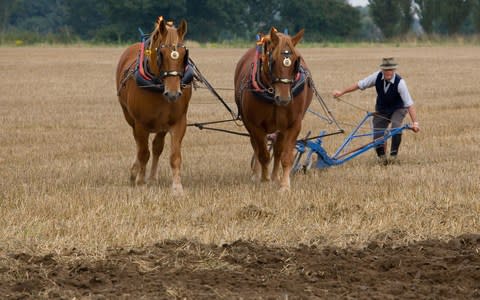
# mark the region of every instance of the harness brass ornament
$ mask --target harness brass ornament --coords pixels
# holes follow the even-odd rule
[[[170,57],[175,60],[179,58],[179,54],[178,51],[175,50],[171,52]]]

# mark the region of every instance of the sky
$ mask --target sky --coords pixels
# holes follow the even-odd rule
[[[368,0],[348,0],[349,3],[353,6],[364,6],[368,5]]]

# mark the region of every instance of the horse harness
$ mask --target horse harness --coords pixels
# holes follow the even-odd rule
[[[122,89],[126,86],[126,82],[133,76],[138,87],[147,89],[154,92],[163,93],[165,89],[163,81],[165,77],[174,76],[179,76],[181,79],[181,88],[183,89],[192,82],[194,75],[192,66],[190,64],[188,49],[183,44],[179,45],[166,45],[162,44],[157,50],[157,64],[160,70],[160,68],[163,56],[160,49],[167,48],[173,49],[170,55],[171,59],[178,59],[179,55],[176,47],[183,47],[186,51],[183,62],[185,67],[184,72],[180,72],[175,70],[171,70],[163,71],[157,76],[151,73],[148,66],[148,58],[151,53],[150,46],[151,48],[151,39],[150,38],[141,42],[140,49],[137,58],[124,72],[117,95],[119,95]]]
[[[261,100],[268,103],[275,103],[274,96],[274,91],[271,84],[279,83],[290,84],[292,95],[296,96],[302,92],[304,87],[305,82],[310,76],[309,72],[300,63],[300,57],[294,63],[294,78],[278,78],[273,75],[273,67],[275,62],[272,56],[272,52],[267,50],[263,37],[257,44],[254,62],[253,62],[250,70],[246,77],[246,84],[241,87],[241,92],[248,86],[249,90],[257,96]],[[263,66],[261,56],[268,57],[268,71],[273,80],[270,85],[265,84],[261,79],[262,70]],[[284,56],[282,62],[285,67],[290,67],[292,63],[290,57],[293,53],[289,50],[285,50],[280,53]]]

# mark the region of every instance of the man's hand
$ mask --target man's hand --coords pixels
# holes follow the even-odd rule
[[[420,131],[419,123],[417,122],[413,122],[412,126],[411,127],[412,130],[416,133]]]
[[[340,91],[336,90],[334,91],[333,92],[333,97],[337,99],[343,95],[344,94]]]

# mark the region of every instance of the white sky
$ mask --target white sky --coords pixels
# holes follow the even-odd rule
[[[364,6],[368,5],[368,0],[348,0],[349,3],[353,6]]]

